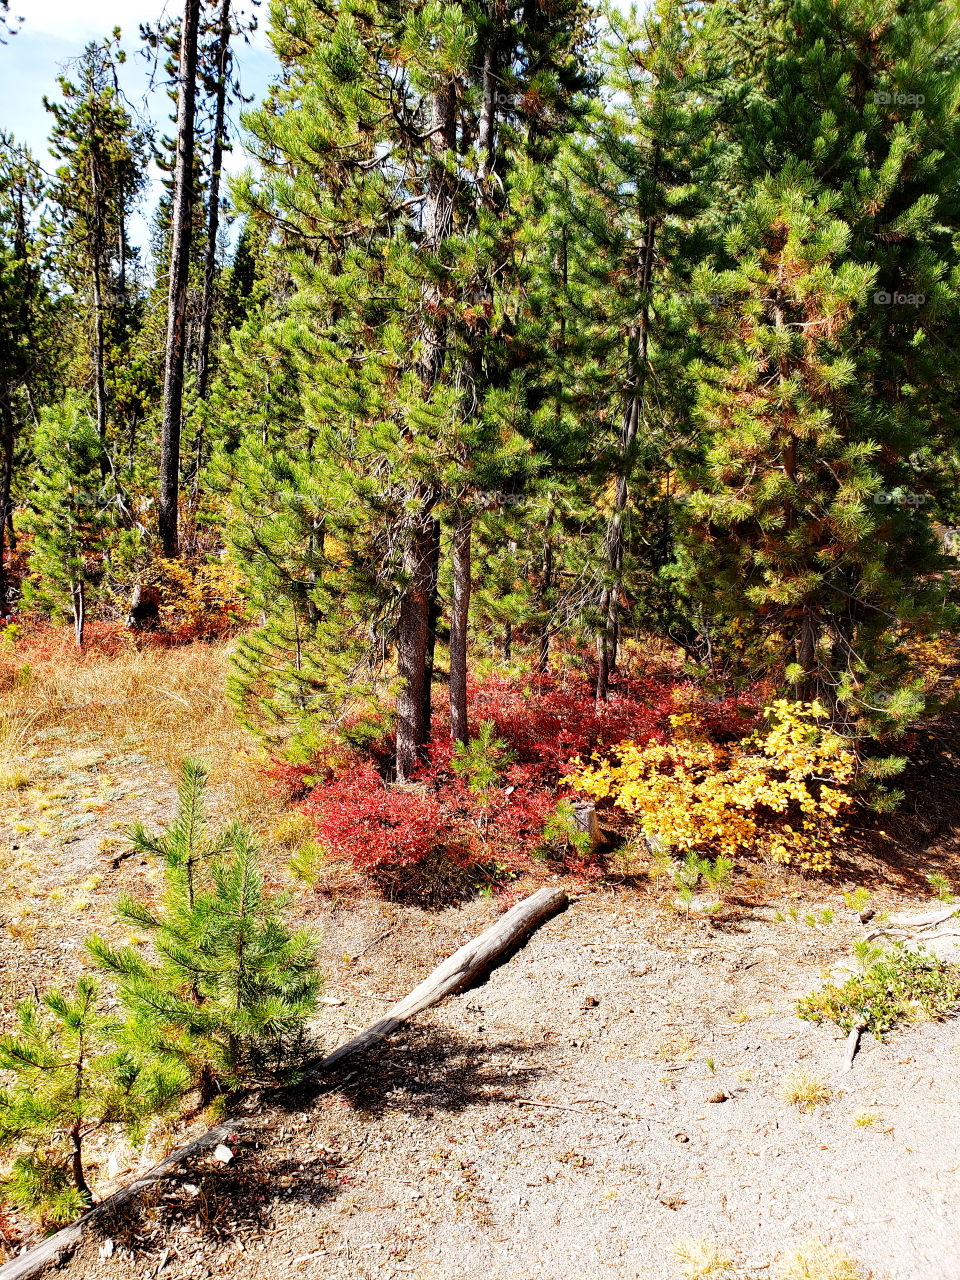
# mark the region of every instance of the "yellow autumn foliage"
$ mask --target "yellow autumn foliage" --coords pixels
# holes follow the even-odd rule
[[[670,716],[674,736],[668,743],[620,743],[609,760],[596,757],[591,765],[579,765],[565,781],[595,800],[610,800],[625,812],[634,815],[644,836],[663,850],[682,852],[693,849],[716,856],[757,855],[819,871],[829,866],[844,829],[842,822],[854,804],[849,787],[857,761],[846,740],[821,723],[827,715],[820,703],[802,703],[779,699],[764,710],[765,728],[738,742],[722,745],[708,739],[693,712]]]

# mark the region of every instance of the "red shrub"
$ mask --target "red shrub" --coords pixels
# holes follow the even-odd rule
[[[421,862],[445,844],[446,815],[438,800],[413,789],[388,788],[371,764],[360,764],[315,788],[301,806],[313,821],[318,837],[326,848],[346,855],[358,869],[372,871],[386,866],[409,867]]]

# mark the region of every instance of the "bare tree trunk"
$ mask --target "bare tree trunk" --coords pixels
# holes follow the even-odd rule
[[[597,702],[607,701],[609,691],[609,680],[617,665],[620,627],[620,606],[625,548],[625,528],[634,450],[645,406],[649,337],[650,291],[652,287],[657,223],[649,216],[645,223],[639,257],[638,286],[642,300],[638,323],[630,328],[628,336],[628,372],[632,384],[621,420],[620,453],[613,512],[608,523],[606,546],[608,580],[601,597],[601,632],[597,644],[598,659]],[[656,156],[653,163],[655,181],[659,164]]]
[[[158,530],[164,555],[175,558],[180,550],[178,534],[180,450],[184,380],[186,319],[194,195],[194,175],[197,57],[200,0],[185,0],[178,69],[177,138],[173,206],[161,441],[160,488],[158,506]]]
[[[472,516],[464,512],[458,518],[453,531],[452,556],[453,578],[453,593],[451,611],[450,654],[450,675],[449,679],[450,697],[451,734],[452,740],[466,745],[469,741],[469,732],[467,698],[468,634],[469,610],[472,586],[471,559]]]
[[[436,582],[431,570],[434,541],[432,511],[438,496],[420,481],[412,483],[410,510],[405,533],[404,568],[407,582],[400,601],[397,632],[398,675],[402,686],[397,702],[397,779],[406,780],[424,757],[429,734],[427,674],[431,613],[435,608]],[[454,147],[456,138],[456,92],[453,83],[444,86],[433,95],[424,243],[426,253],[435,250],[452,231],[454,187],[445,167],[445,154]],[[446,326],[440,319],[429,319],[423,334],[423,355],[420,371],[423,393],[427,398],[441,376],[446,346]],[[424,289],[425,315],[434,315],[442,302],[437,285],[429,285]]]
[[[85,589],[82,581],[71,585],[71,591],[74,628],[77,647],[82,649],[84,640],[85,618]]]
[[[407,583],[400,602],[397,632],[397,664],[400,689],[397,699],[397,744],[396,773],[399,781],[407,781],[424,758],[424,749],[428,740],[426,717],[426,662],[432,590],[434,586],[432,568],[433,532],[432,499],[422,488],[417,494],[419,510],[407,533],[407,544],[404,562]]]
[[[93,204],[92,282],[94,311],[94,362],[95,408],[97,433],[102,444],[106,446],[106,431],[107,403],[105,377],[105,337],[103,283],[104,247],[104,219],[96,163],[96,151],[91,152],[90,179]],[[101,473],[106,474],[108,467],[105,453],[100,462]]]
[[[430,741],[432,720],[432,696],[438,623],[440,619],[440,605],[438,591],[439,570],[441,549],[441,529],[439,520],[431,519],[430,572],[427,647],[425,658],[424,687],[423,728],[425,742]]]
[[[90,1204],[92,1199],[90,1189],[85,1176],[82,1158],[82,1142],[78,1126],[74,1126],[71,1132],[71,1164],[74,1183],[85,1203]]]
[[[542,614],[538,648],[537,670],[540,675],[545,675],[548,666],[551,634],[549,609],[549,596],[553,583],[553,547],[550,535],[552,520],[552,514],[548,522],[544,544],[544,553],[542,574],[538,590],[538,609]]]
[[[8,583],[6,563],[7,545],[7,531],[12,515],[12,486],[13,466],[16,432],[14,416],[9,407],[4,405],[0,419],[3,433],[2,442],[2,460],[0,460],[0,617],[5,616],[6,612]]]
[[[199,399],[206,398],[209,376],[209,358],[212,328],[214,286],[216,267],[220,211],[219,205],[224,143],[227,88],[227,70],[231,33],[230,8],[232,0],[221,0],[214,55],[217,84],[215,98],[209,186],[203,288],[201,301],[200,332],[198,345],[197,388]],[[202,439],[198,434],[197,457],[197,471],[201,464]]]

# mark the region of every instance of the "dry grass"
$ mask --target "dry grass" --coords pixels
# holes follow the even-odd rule
[[[260,830],[276,819],[281,806],[269,803],[260,769],[263,757],[252,737],[239,725],[225,695],[229,645],[196,643],[172,649],[128,647],[113,655],[90,653],[79,656],[67,646],[51,644],[39,653],[26,646],[22,655],[16,652],[17,674],[0,688],[0,789],[17,790],[30,784],[36,760],[49,750],[48,731],[66,732],[71,743],[95,743],[100,750],[139,754],[174,773],[186,756],[198,757],[209,766],[212,784],[225,817],[248,819]]]
[[[697,1238],[689,1237],[677,1241],[673,1248],[673,1252],[679,1264],[679,1274],[682,1280],[724,1280],[732,1275],[733,1262],[724,1249],[716,1242],[706,1238]]]
[[[833,1091],[827,1083],[812,1077],[801,1070],[787,1077],[783,1085],[783,1094],[786,1101],[803,1112],[810,1112],[827,1103],[833,1098]]]
[[[778,1280],[869,1280],[869,1275],[858,1262],[841,1252],[818,1241],[811,1241],[804,1245],[789,1259],[779,1267],[776,1273]]]

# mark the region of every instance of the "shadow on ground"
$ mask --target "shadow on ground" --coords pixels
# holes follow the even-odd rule
[[[346,1064],[331,1078],[283,1092],[231,1145],[236,1157],[228,1166],[214,1164],[208,1156],[186,1167],[131,1205],[97,1222],[94,1234],[137,1256],[156,1256],[166,1248],[181,1258],[242,1240],[246,1246],[271,1232],[277,1204],[319,1204],[334,1198],[350,1180],[352,1161],[319,1146],[318,1130],[330,1105],[339,1099],[360,1120],[372,1121],[394,1112],[424,1117],[492,1105],[527,1093],[541,1069],[524,1061],[535,1050],[512,1041],[478,1044],[468,1037],[430,1026],[404,1028],[375,1049]],[[293,1136],[281,1137],[289,1128],[291,1113],[297,1122]],[[338,1127],[344,1123],[343,1109],[334,1118]]]

